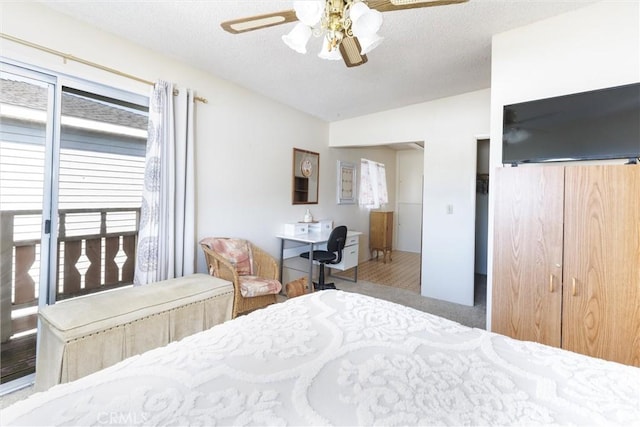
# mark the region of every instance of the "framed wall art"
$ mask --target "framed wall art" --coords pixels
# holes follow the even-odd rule
[[[337,192],[337,204],[355,204],[357,196],[356,187],[357,180],[356,177],[356,169],[355,164],[347,162],[338,161]]]

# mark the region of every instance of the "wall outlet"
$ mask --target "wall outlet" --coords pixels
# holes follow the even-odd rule
[[[453,206],[452,204],[449,204],[446,206],[446,210],[447,214],[453,214]]]

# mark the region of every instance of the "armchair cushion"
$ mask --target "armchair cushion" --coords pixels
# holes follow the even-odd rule
[[[226,280],[232,281],[234,286],[234,298],[232,316],[234,318],[241,314],[249,312],[276,303],[277,299],[276,295],[281,291],[283,285],[278,281],[279,273],[278,264],[274,258],[266,252],[249,241],[243,239],[216,237],[207,237],[200,240],[210,274]],[[240,275],[236,269],[239,264],[244,275]],[[248,256],[249,262],[248,269],[246,261]],[[224,257],[218,251],[225,253]]]
[[[272,294],[277,294],[281,291],[282,287],[281,283],[275,279],[267,279],[249,275],[239,277],[241,295],[246,298]]]
[[[206,238],[200,241],[210,247],[211,249],[219,254],[233,265],[239,276],[245,276],[254,274],[251,246],[247,240],[234,238]]]

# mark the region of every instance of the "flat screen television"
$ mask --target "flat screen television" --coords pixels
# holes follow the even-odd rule
[[[640,155],[640,83],[508,105],[503,106],[503,164],[556,161],[609,159],[638,159]]]

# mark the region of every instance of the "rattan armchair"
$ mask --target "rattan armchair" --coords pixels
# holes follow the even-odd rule
[[[265,307],[276,302],[276,294],[271,294],[248,297],[243,297],[241,291],[240,280],[240,276],[232,263],[221,255],[213,250],[205,243],[201,242],[201,246],[204,252],[208,270],[210,274],[229,281],[233,283],[234,287],[234,299],[232,317],[234,318],[241,314],[247,313],[256,309]],[[266,252],[250,242],[247,242],[250,246],[252,254],[253,268],[253,274],[261,278],[278,280],[279,270],[276,260]]]

